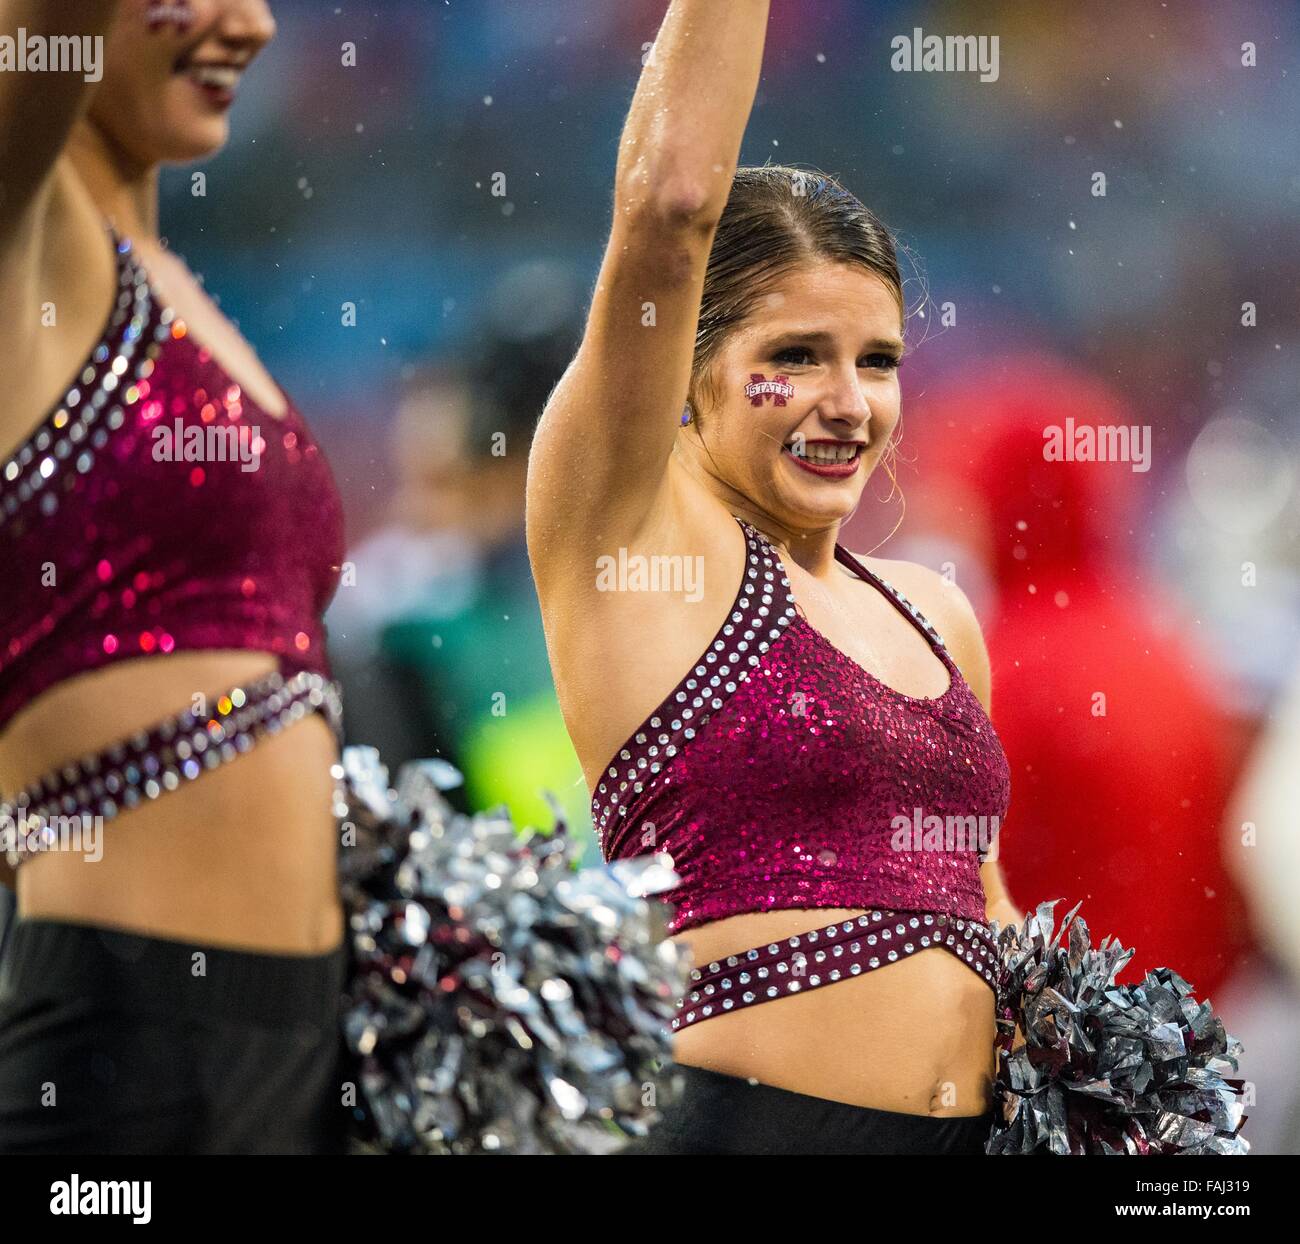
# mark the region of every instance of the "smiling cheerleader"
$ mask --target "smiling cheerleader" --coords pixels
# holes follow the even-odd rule
[[[529,540],[561,702],[593,793],[593,818],[609,860],[666,850],[679,876],[671,932],[692,954],[695,975],[672,1024],[686,1094],[634,1153],[980,1153],[990,1132],[995,1030],[996,946],[987,920],[1016,918],[985,843],[895,850],[894,822],[935,816],[999,822],[1009,802],[1008,766],[989,718],[989,668],[978,625],[964,595],[921,566],[854,556],[837,539],[872,473],[884,463],[900,416],[905,309],[894,243],[887,228],[834,178],[789,167],[737,167],[738,150],[757,85],[769,8],[767,0],[673,0],[641,78],[619,149],[613,229],[580,350],[544,412],[529,465]],[[692,558],[705,568],[703,599],[599,590],[593,566],[625,550],[631,556]]]
[[[1072,925],[1067,950],[1051,934],[1048,903],[1024,923],[1006,894],[993,846],[1010,799],[1009,765],[990,718],[990,666],[978,623],[962,591],[922,566],[853,554],[839,540],[871,474],[888,463],[900,416],[906,311],[894,239],[874,214],[832,176],[792,167],[737,167],[738,153],[760,74],[769,0],[673,0],[641,76],[619,147],[612,229],[581,346],[543,414],[529,463],[528,536],[560,701],[593,795],[593,820],[607,860],[666,853],[680,882],[662,896],[674,908],[669,931],[695,964],[671,1025],[686,1092],[630,1154],[707,1154],[1113,1152],[1243,1152],[1235,1042],[1168,968],[1127,993],[1113,987],[1123,955],[1107,942],[1091,952],[1083,924]],[[605,559],[703,567],[703,591],[615,590],[594,569]]]

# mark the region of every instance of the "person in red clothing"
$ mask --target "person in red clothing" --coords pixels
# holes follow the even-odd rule
[[[909,523],[966,532],[992,581],[995,597],[986,628],[998,705],[995,724],[1009,758],[1015,795],[1000,840],[1000,859],[1012,900],[1024,909],[1061,897],[1058,918],[1078,900],[1095,942],[1109,933],[1137,951],[1119,980],[1137,980],[1149,968],[1166,965],[1180,972],[1202,998],[1214,992],[1249,943],[1244,904],[1221,859],[1219,828],[1239,763],[1237,731],[1211,692],[1212,675],[1188,640],[1195,624],[1154,578],[1135,534],[1142,491],[1150,480],[1150,438],[1139,431],[1089,444],[1087,428],[1134,428],[1139,420],[1106,386],[1056,360],[1034,356],[1009,361],[1000,379],[956,382],[929,390],[909,407],[909,442],[928,489],[920,498],[908,486]]]

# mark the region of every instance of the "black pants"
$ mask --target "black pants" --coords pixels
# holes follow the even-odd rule
[[[968,1117],[936,1117],[884,1111],[824,1099],[692,1066],[679,1065],[674,1069],[686,1079],[683,1095],[663,1108],[663,1119],[644,1137],[620,1152],[639,1155],[845,1155],[954,1154],[982,1155],[993,1121],[993,1113]]]
[[[342,1105],[344,1068],[338,1011],[346,964],[346,948],[311,956],[245,952],[51,920],[15,920],[0,968],[0,1154],[345,1153],[347,1113]]]

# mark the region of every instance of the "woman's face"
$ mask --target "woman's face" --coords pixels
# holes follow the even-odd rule
[[[229,134],[228,113],[236,97],[243,73],[273,36],[276,28],[267,0],[127,0],[106,42],[104,78],[92,97],[89,119],[137,164],[182,163],[210,156],[224,146]]]
[[[731,334],[714,359],[712,395],[717,403],[704,411],[700,433],[708,453],[691,443],[691,457],[698,466],[789,530],[818,530],[846,518],[857,506],[865,481],[879,462],[900,418],[899,362],[903,352],[899,301],[885,281],[860,266],[823,261],[787,273],[761,298],[747,321]]]

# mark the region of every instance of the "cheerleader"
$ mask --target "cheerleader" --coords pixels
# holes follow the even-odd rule
[[[344,545],[340,503],[331,475],[303,418],[158,234],[158,167],[212,156],[224,145],[241,79],[276,29],[266,0],[77,0],[0,0],[0,33],[22,40],[30,69],[33,48],[84,49],[83,72],[0,73],[0,302],[6,339],[0,357],[0,570],[8,591],[0,623],[0,824],[18,907],[0,978],[0,1152],[326,1152],[343,1148],[338,1010],[345,967],[330,770],[337,757],[338,703],[326,660],[321,615],[333,592]]]
[[[873,213],[831,177],[784,167],[736,167],[759,76],[769,0],[673,0],[645,66],[621,136],[612,229],[580,349],[545,409],[529,459],[528,538],[561,704],[592,791],[593,819],[607,860],[667,851],[679,876],[670,928],[696,965],[672,1024],[685,1093],[633,1153],[982,1153],[992,1122],[997,952],[989,920],[1018,921],[990,853],[1009,800],[1008,765],[990,720],[989,665],[977,622],[963,593],[920,566],[853,555],[837,540],[871,473],[883,465],[899,418],[905,308],[894,240]]]

